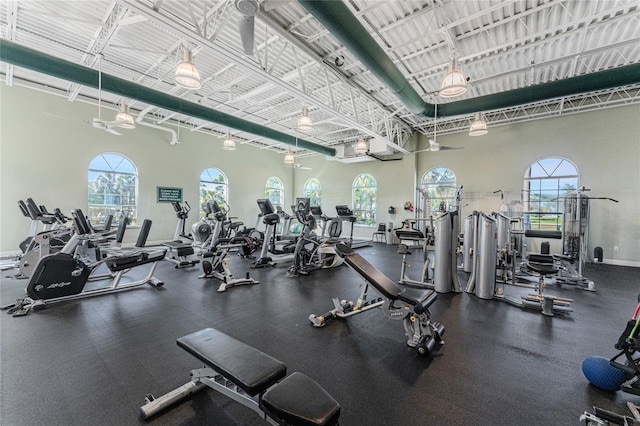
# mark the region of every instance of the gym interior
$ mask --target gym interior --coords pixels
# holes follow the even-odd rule
[[[274,118],[284,113],[268,104],[229,107],[224,100],[207,101],[224,70],[205,60],[220,48],[237,55],[249,81],[255,73],[243,55],[233,1],[204,1],[208,14],[195,2],[79,2],[75,12],[59,1],[59,14],[50,14],[58,29],[32,24],[45,18],[38,5],[20,1],[2,4],[2,23],[8,30],[0,40],[0,305],[22,304],[24,316],[0,313],[0,424],[632,424],[640,390],[633,385],[640,371],[634,361],[640,263],[640,79],[637,67],[623,84],[598,82],[599,72],[638,65],[638,2],[594,2],[587,12],[570,0],[582,23],[596,16],[601,24],[585,31],[627,25],[627,32],[606,48],[582,43],[584,55],[623,53],[626,61],[580,72],[602,86],[554,95],[547,84],[570,76],[540,78],[539,100],[511,104],[508,95],[482,113],[488,118],[488,134],[469,137],[469,113],[447,115],[446,103],[481,103],[508,86],[481,86],[491,79],[468,80],[476,88],[451,101],[434,94],[447,68],[430,69],[423,103],[436,109],[424,115],[414,113],[389,87],[381,89],[377,104],[340,120],[317,120],[332,102],[309,103],[326,81],[298,63],[291,74],[310,87],[292,89],[290,125]],[[313,65],[346,74],[350,66],[365,69],[365,52],[356,52],[309,1],[285,2],[273,10],[260,1],[254,56],[285,58],[295,46]],[[268,234],[257,201],[273,198],[298,224],[289,254],[270,252],[267,241],[222,240],[222,249],[196,241],[196,224],[215,222],[215,212],[203,220],[203,172],[214,169],[224,178],[224,218]],[[170,40],[155,38],[162,51],[167,43],[188,44],[201,67],[202,89],[173,91],[173,75],[148,72],[164,84],[154,85],[140,77],[135,82],[129,66],[136,25],[152,25]],[[91,198],[92,163],[111,154],[134,165],[135,208],[125,211],[131,220],[117,248],[113,240],[124,208]],[[520,2],[488,2],[486,11],[472,11],[469,2],[397,2],[421,15],[415,19],[488,19],[492,11],[501,10],[492,27],[510,25],[506,10]],[[558,194],[551,204],[559,210],[546,211],[558,224],[542,233],[529,232],[534,228],[532,173],[549,164],[571,164],[571,187],[559,190],[568,177],[545,169]],[[328,45],[298,40],[265,48],[267,38],[285,37],[285,22],[298,15],[295,28],[323,24],[347,68],[327,55],[324,62],[315,56]],[[179,5],[231,23],[219,28],[219,42],[175,34]],[[71,49],[70,20],[118,17],[112,37]],[[376,29],[381,15],[389,15],[386,34],[394,34],[408,15],[383,2],[338,2]],[[299,241],[307,228],[309,241],[324,237],[320,224],[336,216],[336,205],[353,210],[353,220],[341,220],[341,240],[310,244],[328,250],[306,256],[308,247]],[[252,90],[258,100],[272,80],[242,82],[242,74],[218,96],[233,100]],[[375,72],[351,71],[353,88],[374,99],[384,79]],[[437,196],[428,191],[432,171],[449,170],[447,184],[457,195]],[[111,234],[100,233],[92,208],[109,205],[115,216]],[[108,121],[124,103],[137,120],[134,129],[117,128]],[[159,105],[118,91],[161,86],[169,95],[156,95]],[[302,101],[315,120],[311,133],[295,130]],[[73,267],[87,272],[76,293],[57,300],[56,294],[76,278]],[[191,250],[181,268],[166,243],[179,239]],[[250,384],[243,375],[258,376],[260,369],[276,362],[277,377]],[[526,13],[538,17],[542,34],[544,10],[554,10],[553,2],[533,2]],[[568,258],[569,224],[575,219],[579,259]],[[186,383],[192,386],[170,407],[161,406],[162,397]],[[510,219],[506,246],[496,243],[500,214]],[[39,279],[50,270],[52,295],[38,299]],[[466,39],[460,23],[445,38],[462,50]],[[28,218],[17,202],[33,199],[42,216]],[[55,60],[75,62],[94,73],[57,69]],[[190,207],[182,233],[173,200]],[[372,125],[377,107],[399,122]],[[363,176],[370,178],[365,206],[355,187]],[[471,73],[479,60],[459,52],[462,69]],[[312,218],[307,199],[317,200],[326,218]],[[76,37],[95,37],[95,28],[84,22]],[[362,133],[368,144],[364,155],[352,151]],[[551,69],[572,55],[559,53],[544,66]],[[157,61],[178,59],[139,46]],[[194,115],[167,107],[177,97]],[[36,237],[67,237],[59,247]],[[100,81],[81,83],[73,75],[100,76]],[[223,141],[233,132],[235,149],[223,149]],[[302,259],[313,261],[313,267],[291,270]],[[269,256],[276,264],[255,266],[256,259]],[[87,214],[95,229],[80,232]],[[106,271],[106,279],[93,281],[89,274]],[[484,241],[479,238],[485,218],[489,231]],[[277,198],[265,183],[278,181]],[[64,256],[67,273],[53,264]],[[90,51],[91,61],[79,59],[79,51]],[[106,281],[105,294],[90,293]],[[527,88],[528,83],[516,82],[510,89]],[[296,159],[285,165],[285,155],[293,153]],[[376,139],[387,147],[375,153]],[[160,406],[147,416],[143,407]],[[476,227],[469,231],[467,220],[472,216]],[[115,78],[128,79],[120,90]],[[537,253],[549,263],[531,260]],[[402,231],[417,232],[402,240]]]

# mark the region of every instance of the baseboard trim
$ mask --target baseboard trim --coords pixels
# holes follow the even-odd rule
[[[603,263],[612,265],[625,266],[636,267],[640,267],[640,261],[629,261],[625,260],[609,259],[603,259]],[[596,264],[599,262],[593,262]]]

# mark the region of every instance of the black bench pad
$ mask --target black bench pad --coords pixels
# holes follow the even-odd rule
[[[344,244],[338,244],[335,248],[337,254],[345,259],[343,260],[385,297],[391,300],[399,300],[414,306],[414,310],[419,314],[425,311],[437,298],[437,293],[432,290],[423,290],[404,288],[398,287],[394,282],[352,249]]]
[[[555,230],[525,230],[525,236],[528,237],[537,238],[562,239],[562,232]]]
[[[162,250],[151,252],[135,250],[133,251],[126,251],[122,254],[108,257],[105,262],[110,271],[116,272],[154,262],[157,262],[163,260],[166,254],[166,250]]]
[[[282,420],[288,425],[295,426],[321,426],[337,425],[340,412],[340,404],[321,387],[318,383],[301,373],[295,372],[282,381],[268,389],[261,398],[260,406],[263,411],[274,418]]]
[[[186,256],[194,254],[194,249],[190,244],[184,243],[180,241],[172,241],[170,242],[166,242],[161,245],[168,247],[172,250],[175,250],[178,256]]]
[[[268,388],[286,376],[286,365],[272,357],[223,333],[211,328],[207,328],[177,339],[177,344],[188,352],[231,381],[241,388],[251,396],[264,392]]]

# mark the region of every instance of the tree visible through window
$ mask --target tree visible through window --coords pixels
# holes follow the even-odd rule
[[[265,198],[269,199],[274,207],[275,209],[278,205],[283,209],[284,199],[284,189],[282,181],[276,177],[271,177],[266,180],[265,186]]]
[[[374,177],[369,174],[361,174],[355,178],[352,187],[353,212],[356,218],[356,224],[371,226],[376,225],[376,209],[377,187],[377,183]]]
[[[137,213],[137,171],[135,166],[128,158],[116,153],[103,153],[94,158],[89,164],[88,173],[88,210],[87,215],[93,225],[105,222],[107,215],[113,215],[115,224],[119,223],[121,217],[128,217],[131,224],[135,224]]]
[[[226,204],[228,201],[228,181],[226,175],[220,170],[216,168],[208,168],[201,173],[199,187],[200,185],[200,207],[204,203],[210,200],[214,200],[222,204]]]
[[[424,198],[425,206],[418,206],[424,209],[426,215],[437,216],[443,212],[448,211],[456,202],[455,197],[457,188],[456,177],[452,170],[444,167],[436,167],[428,170],[421,178],[421,183],[419,188]]]
[[[525,229],[558,230],[562,230],[562,218],[564,199],[568,194],[575,192],[578,187],[578,172],[576,166],[570,161],[562,158],[548,157],[532,163],[525,174],[524,181],[523,201],[525,209]]]
[[[309,178],[305,183],[303,191],[303,197],[307,197],[310,198],[310,206],[321,206],[321,186],[319,180],[315,178]]]

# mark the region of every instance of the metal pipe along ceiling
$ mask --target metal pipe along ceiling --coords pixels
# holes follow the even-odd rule
[[[335,156],[335,149],[316,144],[234,116],[148,88],[102,72],[101,81],[102,90],[175,112],[187,115],[259,136],[329,156]],[[0,61],[8,63],[89,87],[98,88],[99,71],[47,55],[0,38]]]
[[[323,25],[346,47],[379,79],[395,94],[411,113],[419,116],[430,117],[435,115],[435,105],[425,102],[403,75],[384,51],[342,1],[328,0],[299,0],[300,4]],[[453,116],[516,106],[549,99],[640,83],[640,64],[633,64],[612,69],[489,95],[438,105],[437,112],[438,116]]]

